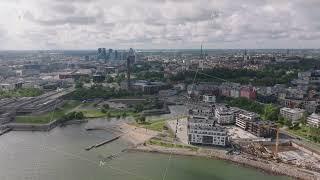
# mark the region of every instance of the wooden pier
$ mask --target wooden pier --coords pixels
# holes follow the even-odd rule
[[[88,151],[94,148],[97,148],[101,146],[114,141],[118,139],[122,136],[122,134],[117,136],[116,136],[108,140],[103,141],[99,143],[93,145],[86,148],[84,149]]]
[[[13,129],[9,128],[5,128],[7,129],[0,130],[0,136],[6,133],[7,133]]]

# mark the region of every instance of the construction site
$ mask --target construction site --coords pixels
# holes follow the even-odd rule
[[[298,143],[293,140],[289,140],[280,142],[279,143],[270,141],[256,141],[258,142],[251,141],[243,142],[245,141],[239,142],[232,142],[232,146],[233,150],[228,153],[233,153],[235,152],[239,154],[244,153],[255,157],[260,159],[264,159],[270,161],[280,162],[284,163],[316,172],[320,172],[320,156],[319,152],[311,149],[303,145]]]
[[[259,137],[250,132],[236,126],[233,125],[225,127],[228,134],[228,144],[222,149],[218,147],[220,149],[218,157],[223,157],[228,159],[228,157],[236,157],[240,158],[239,163],[245,163],[246,160],[256,162],[271,162],[277,164],[285,164],[289,167],[294,167],[305,170],[306,173],[311,174],[320,172],[320,151],[315,148],[311,148],[302,143],[297,139],[295,139],[284,134],[276,126],[275,129],[276,137],[270,138]],[[177,120],[179,121],[178,125],[176,124],[176,120],[168,121],[167,126],[176,133],[178,141],[184,144],[188,144],[187,129],[187,118]],[[206,150],[215,151],[216,147],[204,146],[200,146],[202,150]],[[250,165],[254,166],[255,162]]]

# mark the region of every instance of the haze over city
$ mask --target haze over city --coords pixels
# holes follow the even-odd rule
[[[177,49],[198,48],[202,42],[209,49],[218,49],[233,48],[237,49],[292,48],[319,48],[320,31],[319,13],[320,1],[316,0],[211,0],[110,0],[71,0],[67,1],[59,0],[0,0],[0,50],[62,49],[95,49],[99,47],[110,47],[126,49],[133,47],[137,49],[170,48]]]

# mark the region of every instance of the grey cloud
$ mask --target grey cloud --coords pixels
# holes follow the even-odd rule
[[[59,4],[60,5],[56,5],[52,7],[54,11],[55,10],[57,13],[68,14],[72,14],[74,13],[76,9],[73,5]]]
[[[24,16],[26,19],[44,26],[52,26],[69,24],[80,25],[86,25],[95,24],[97,20],[97,17],[95,16],[77,16],[71,15],[73,16],[68,16],[61,18],[48,19],[48,20],[41,19],[35,18],[30,12],[26,12]]]
[[[156,43],[165,46],[167,42],[178,45],[185,45],[192,46],[201,42],[214,43],[226,45],[235,43],[240,44],[258,44],[255,42],[267,42],[266,46],[272,46],[278,42],[293,42],[300,40],[306,43],[311,40],[320,40],[320,11],[320,0],[314,0],[202,0],[83,0],[41,0],[42,4],[35,3],[34,9],[25,9],[24,19],[36,27],[38,35],[34,34],[25,34],[32,37],[38,36],[37,40],[45,39],[48,45],[67,46],[83,41],[100,44],[130,44],[130,42],[145,44],[146,48]],[[73,34],[66,43],[63,39],[62,34],[66,34],[68,30]],[[35,2],[38,0],[29,0]]]

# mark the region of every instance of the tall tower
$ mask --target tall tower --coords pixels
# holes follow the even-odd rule
[[[113,60],[118,60],[118,52],[119,51],[115,50],[115,59]]]
[[[130,90],[131,88],[131,78],[130,80],[131,72],[131,63],[132,65],[135,61],[135,57],[134,50],[131,48],[130,47],[129,53],[127,59],[127,89]]]
[[[98,48],[97,60],[99,60],[101,58],[102,52],[102,48]]]
[[[112,58],[113,53],[113,49],[109,49],[108,51],[108,55],[107,58],[109,61],[113,60],[113,56]]]
[[[203,45],[201,43],[201,52],[200,57],[203,61]]]
[[[247,49],[245,49],[244,53],[243,60],[246,61],[248,60]]]
[[[201,53],[200,51],[201,55],[200,53],[200,58],[199,62],[198,67],[199,68],[203,70],[204,68],[204,61],[203,48],[202,43],[201,45]]]
[[[97,59],[98,60],[102,59],[106,61],[106,57],[107,59],[106,54],[106,49],[104,48],[98,48],[98,52]]]
[[[102,60],[103,58],[106,64],[107,57],[106,50],[105,48],[102,48]]]

